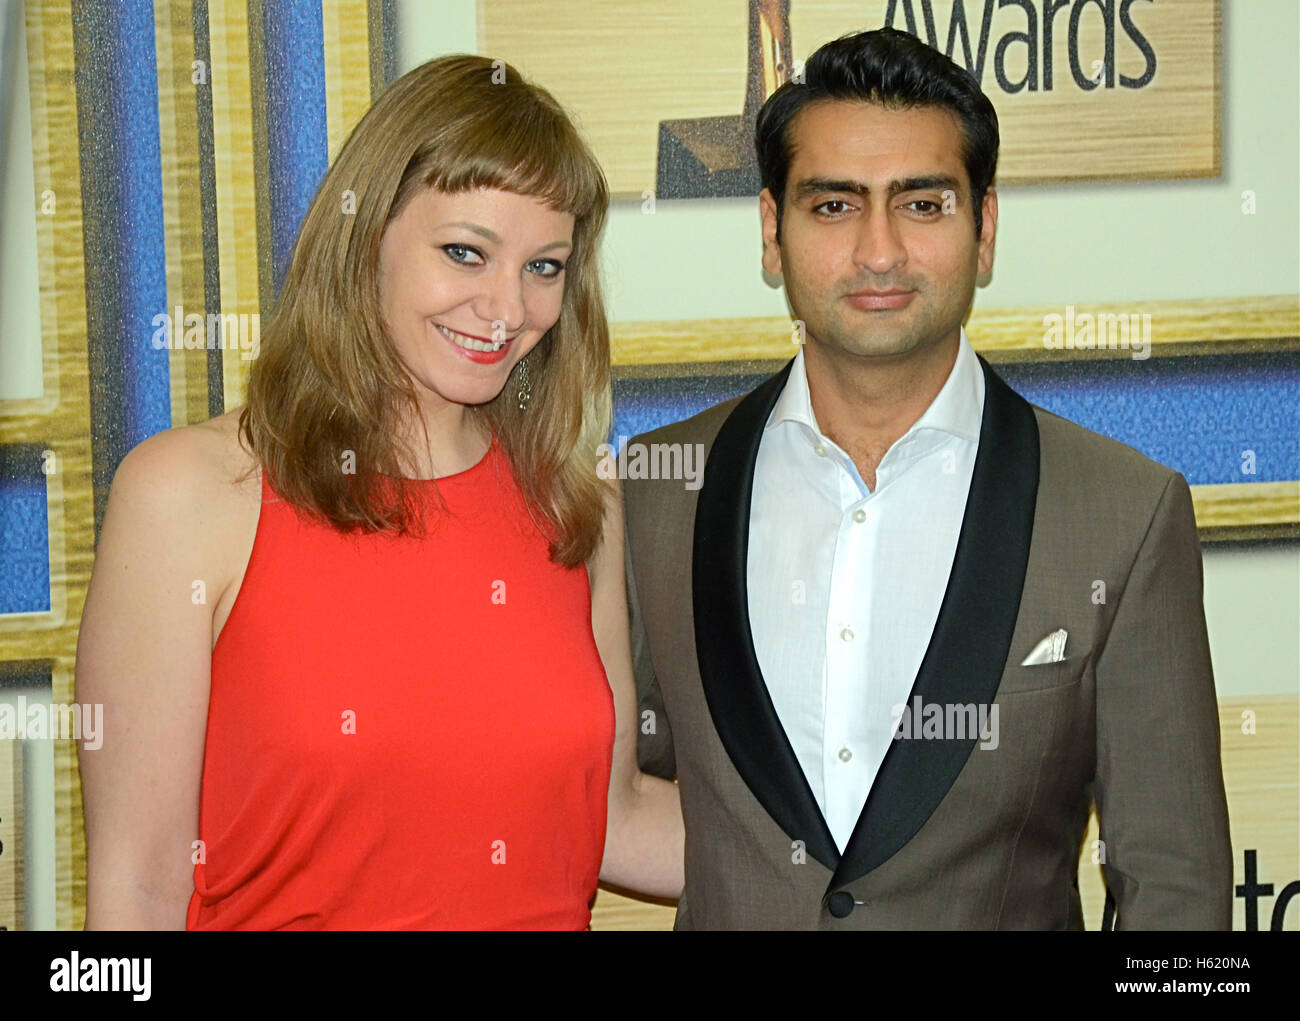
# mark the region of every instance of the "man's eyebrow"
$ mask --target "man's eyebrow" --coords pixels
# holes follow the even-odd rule
[[[889,187],[889,195],[895,195],[907,192],[929,190],[950,190],[957,192],[960,188],[960,182],[955,178],[949,175],[937,174],[891,181]]]
[[[832,192],[850,193],[862,196],[869,194],[871,189],[866,183],[849,179],[836,179],[813,177],[799,181],[794,190],[794,200],[799,201],[817,194]],[[908,192],[926,190],[959,190],[960,182],[950,175],[934,174],[889,181],[886,192],[891,196]]]
[[[501,244],[501,239],[495,232],[483,226],[468,222],[458,221],[439,224],[434,229],[445,227],[459,227],[475,233],[496,244]],[[543,252],[558,248],[567,248],[572,247],[570,242],[558,240],[539,248],[537,252]]]

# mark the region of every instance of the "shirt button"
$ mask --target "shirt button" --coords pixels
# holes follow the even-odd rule
[[[848,762],[852,757],[852,751],[846,747],[840,749],[838,753],[838,758],[843,762]]]
[[[851,627],[844,627],[839,634],[843,641],[851,641],[854,637],[854,633]]]
[[[855,522],[860,523],[865,522],[866,518],[866,513],[864,509],[860,508],[853,512],[853,518]]]
[[[827,456],[827,449],[824,444],[818,443],[814,448],[814,452],[819,456]]]

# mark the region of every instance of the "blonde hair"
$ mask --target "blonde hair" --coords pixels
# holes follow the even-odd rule
[[[599,541],[607,494],[596,472],[596,451],[611,428],[609,337],[598,273],[597,246],[609,204],[606,180],[594,157],[554,97],[509,66],[480,56],[456,55],[429,61],[400,78],[382,93],[351,134],[322,182],[302,225],[278,304],[250,374],[247,404],[239,418],[240,433],[278,492],[292,504],[343,531],[356,529],[412,532],[418,526],[397,427],[418,411],[416,391],[383,328],[378,285],[379,248],[385,227],[415,194],[428,187],[451,193],[488,187],[536,197],[576,218],[559,319],[526,358],[533,394],[526,413],[517,407],[518,365],[496,399],[465,411],[497,436],[524,497],[548,536],[552,561],[571,567],[589,560]],[[340,212],[345,190],[355,194],[355,214]],[[357,472],[340,470],[343,451],[353,451]]]

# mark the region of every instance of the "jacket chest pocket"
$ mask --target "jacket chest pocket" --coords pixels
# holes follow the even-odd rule
[[[1031,665],[1017,665],[1006,668],[997,693],[999,697],[1004,695],[1063,688],[1078,684],[1084,674],[1091,657],[1091,651],[1077,653],[1056,662]]]

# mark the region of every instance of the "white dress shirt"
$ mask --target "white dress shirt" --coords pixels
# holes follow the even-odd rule
[[[869,490],[849,455],[821,433],[813,413],[801,348],[761,436],[755,468],[747,565],[748,605],[755,652],[774,707],[839,849],[844,849],[864,805],[926,651],[949,580],[977,451],[985,389],[982,370],[963,330],[955,363],[941,391],[916,423],[888,449],[876,470],[876,490]]]

